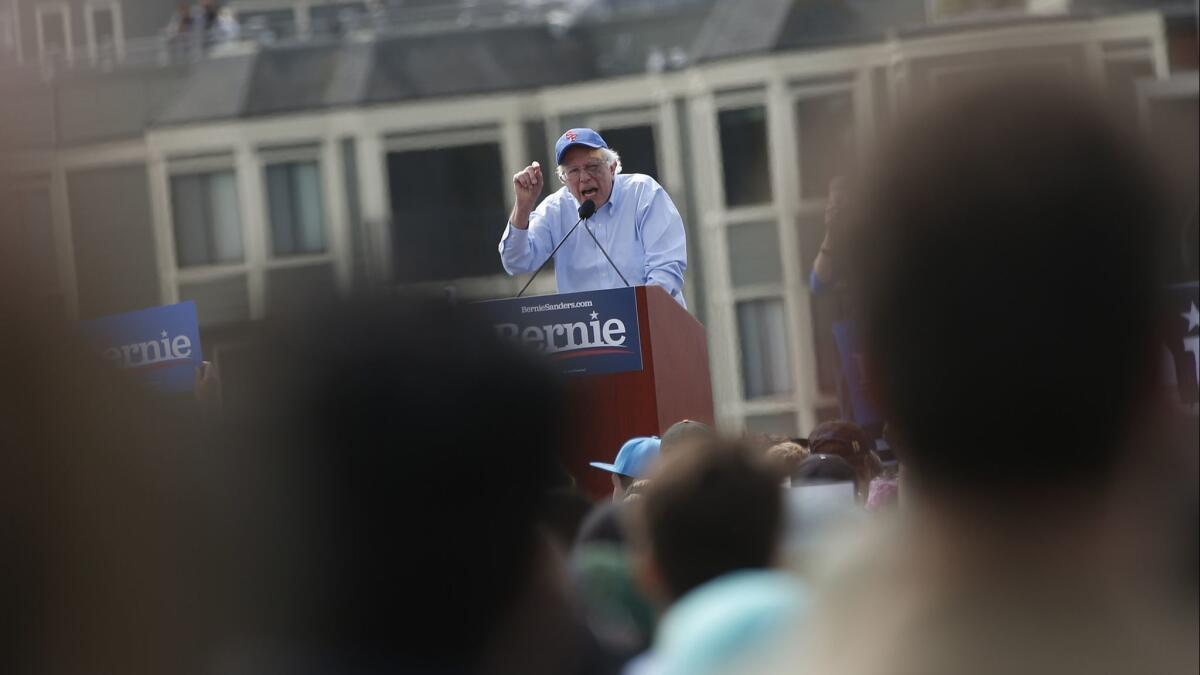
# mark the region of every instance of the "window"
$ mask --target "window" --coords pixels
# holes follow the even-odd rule
[[[800,166],[801,195],[803,199],[824,199],[831,179],[845,170],[843,163],[853,155],[853,135],[854,109],[851,95],[848,91],[834,94],[800,99],[795,104],[796,133]]]
[[[745,418],[745,428],[748,433],[790,438],[798,436],[797,430],[796,417],[795,413],[781,413],[754,415],[750,415]]]
[[[20,266],[18,277],[37,293],[56,294],[58,287],[57,266],[49,189],[43,185],[32,186],[21,186],[0,196],[0,250],[20,252],[11,260]]]
[[[783,273],[779,250],[779,241],[776,224],[772,222],[750,222],[752,223],[732,224],[726,228],[731,282],[735,288],[767,284],[777,284],[782,281]]]
[[[170,190],[178,267],[186,267],[241,262],[243,258],[242,228],[239,214],[238,195],[233,170],[179,175],[172,176]]]
[[[57,2],[40,4],[36,6],[36,21],[39,53],[43,59],[52,60],[58,58],[64,58],[69,61],[72,56],[72,42],[69,7],[65,3]]]
[[[16,43],[15,30],[12,17],[7,9],[0,8],[0,59],[6,56],[10,53],[16,51]]]
[[[762,106],[719,111],[718,118],[726,206],[734,207],[769,203],[772,197],[768,159],[766,119],[766,109]]]
[[[272,247],[275,256],[321,253],[326,249],[323,207],[319,164],[315,161],[274,164],[266,166],[266,177]]]
[[[788,394],[792,391],[791,369],[783,299],[769,298],[739,302],[736,309],[741,353],[743,392],[745,400],[780,394]]]
[[[492,142],[392,152],[387,157],[389,187],[393,220],[394,267],[397,281],[416,282],[502,274],[502,269],[496,249],[507,215],[499,144]]]
[[[623,173],[638,173],[647,175],[657,180],[659,180],[654,132],[650,125],[598,130],[608,145],[620,154]]]
[[[89,54],[93,60],[122,55],[124,47],[123,42],[123,31],[120,5],[116,2],[105,2],[101,1],[91,2],[85,6],[85,17]]]

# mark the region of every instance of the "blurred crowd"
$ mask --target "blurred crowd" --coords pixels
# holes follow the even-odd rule
[[[985,84],[911,111],[855,178],[838,260],[859,323],[886,443],[847,420],[824,421],[798,439],[736,434],[685,419],[655,437],[635,437],[588,468],[612,476],[612,498],[593,501],[562,466],[570,430],[559,426],[570,391],[533,356],[501,340],[465,305],[418,297],[361,298],[258,324],[239,361],[237,396],[213,396],[214,373],[199,373],[198,401],[154,397],[89,355],[66,331],[25,303],[19,283],[0,270],[0,421],[1,596],[5,602],[1,671],[8,673],[688,674],[1196,673],[1198,644],[1197,421],[1171,406],[1156,377],[1161,264],[1167,244],[1153,163],[1089,95],[1055,81]]]
[[[199,49],[216,44],[236,40],[240,32],[238,21],[230,9],[222,5],[216,0],[202,0],[195,4],[184,2],[178,5],[165,31],[170,43],[178,49],[182,49],[190,47]]]

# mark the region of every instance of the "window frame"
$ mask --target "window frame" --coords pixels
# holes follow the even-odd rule
[[[237,167],[231,152],[218,154],[184,158],[168,159],[166,175],[166,211],[171,241],[171,263],[175,271],[175,285],[215,280],[249,273],[253,266],[250,260],[251,243],[249,239],[247,221],[242,210],[242,196]],[[178,177],[220,173],[227,172],[233,176],[237,196],[237,206],[243,254],[240,262],[216,263],[183,266],[179,265],[178,241],[175,218],[175,206],[172,193],[173,180]]]
[[[395,226],[391,212],[392,196],[387,166],[389,154],[417,151],[444,150],[473,145],[492,144],[497,146],[501,164],[498,179],[506,213],[500,217],[506,218],[512,207],[511,174],[506,173],[506,162],[509,158],[505,126],[500,122],[489,122],[451,127],[414,128],[395,131],[382,135],[381,154],[384,202],[388,212],[388,226],[387,241],[391,244]],[[502,271],[494,275],[458,276],[446,279],[402,282],[404,286],[417,289],[444,289],[452,287],[464,290],[469,295],[477,294],[476,288],[518,288],[519,278],[509,276]],[[544,289],[553,289],[553,275],[539,275],[539,282],[531,287],[534,293]],[[557,178],[544,169],[543,178],[548,189],[552,187]],[[389,248],[392,270],[392,279],[396,279],[394,252]]]
[[[744,222],[760,216],[765,212],[776,213],[780,198],[775,192],[775,169],[776,153],[772,146],[772,118],[771,103],[765,90],[757,87],[752,90],[717,93],[714,100],[713,121],[716,134],[716,149],[717,161],[714,169],[718,184],[718,201],[721,211],[720,217],[727,223],[734,222]],[[720,117],[723,112],[750,108],[761,107],[764,113],[764,129],[767,153],[764,159],[767,171],[767,180],[770,185],[770,196],[767,201],[730,207],[725,187],[725,159],[721,150],[721,138]]]
[[[64,49],[64,55],[66,63],[72,63],[74,58],[74,45],[71,21],[71,8],[67,2],[60,0],[52,2],[43,2],[35,5],[35,20],[39,60],[45,61],[47,57],[47,49],[45,31],[47,16],[56,14],[61,17],[63,24],[63,33],[65,42]]]
[[[123,61],[125,57],[125,44],[122,8],[120,0],[87,0],[84,4],[84,19],[89,57],[93,65],[100,60],[100,46],[96,33],[96,14],[101,11],[107,10],[111,13],[113,28],[113,48],[117,61]]]
[[[266,240],[265,259],[262,266],[265,270],[334,263],[332,226],[333,218],[325,177],[326,168],[323,161],[321,146],[317,143],[304,145],[259,147],[256,156],[262,188],[262,221]],[[321,193],[321,224],[325,250],[321,252],[276,255],[273,237],[274,233],[270,210],[270,189],[266,170],[271,166],[312,163],[316,166]]]

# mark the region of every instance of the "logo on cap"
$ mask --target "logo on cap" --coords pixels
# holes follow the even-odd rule
[[[565,134],[566,139],[570,142],[575,142],[577,139],[577,134],[573,131],[567,131]]]

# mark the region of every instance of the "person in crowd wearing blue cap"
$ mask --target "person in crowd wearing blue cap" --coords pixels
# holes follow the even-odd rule
[[[656,437],[635,437],[624,443],[613,463],[591,462],[591,466],[610,473],[614,489],[612,501],[619,502],[624,498],[626,490],[638,479],[646,476],[659,455],[660,447],[660,439]]]
[[[544,263],[558,244],[563,244],[555,255],[555,271],[558,291],[563,293],[652,284],[662,287],[681,305],[687,308],[682,291],[687,260],[685,228],[678,210],[664,189],[653,178],[640,174],[622,174],[620,157],[595,130],[584,128],[568,129],[556,143],[557,176],[564,186],[537,204],[544,187],[543,169],[536,161],[512,177],[516,200],[498,248],[504,269],[511,275],[534,272]],[[592,233],[578,232],[563,242],[579,218],[579,206],[590,199],[596,210],[586,223]]]

